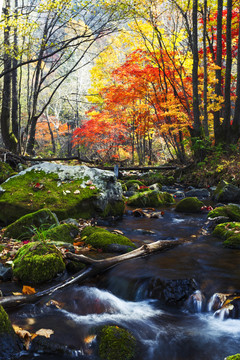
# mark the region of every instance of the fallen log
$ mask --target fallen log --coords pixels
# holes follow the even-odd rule
[[[79,283],[87,279],[105,271],[110,268],[122,262],[137,258],[142,257],[148,256],[156,252],[169,250],[177,246],[185,243],[189,243],[189,241],[183,240],[169,240],[164,241],[159,240],[159,241],[146,245],[141,246],[141,247],[126,254],[100,260],[95,260],[89,257],[83,255],[79,255],[71,253],[66,253],[66,258],[83,263],[89,266],[63,282],[59,284],[44,290],[31,295],[26,295],[8,296],[0,298],[0,304],[5,308],[9,308],[18,306],[27,303],[31,303],[35,302],[41,298],[48,295],[48,296],[59,290],[76,283]]]

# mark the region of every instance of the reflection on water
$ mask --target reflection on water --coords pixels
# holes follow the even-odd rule
[[[55,334],[51,336],[52,341],[59,342],[80,350],[88,357],[89,351],[84,340],[90,335],[96,335],[101,326],[107,324],[113,324],[129,329],[138,340],[137,360],[223,360],[225,356],[239,352],[240,346],[240,320],[230,319],[223,321],[219,318],[213,316],[213,312],[208,312],[207,305],[203,305],[204,300],[209,301],[212,295],[217,292],[228,292],[239,291],[240,268],[238,264],[240,252],[235,250],[224,249],[219,241],[211,236],[207,230],[203,230],[206,219],[206,214],[194,215],[178,215],[171,209],[166,209],[163,217],[156,219],[134,218],[128,215],[112,227],[123,231],[125,235],[138,243],[163,239],[189,239],[191,243],[173,249],[167,252],[155,254],[151,256],[122,263],[106,272],[98,281],[97,287],[83,286],[76,286],[65,289],[55,294],[51,298],[59,302],[60,308],[45,306],[50,298],[45,299],[35,305],[26,305],[11,314],[12,321],[17,324],[33,332],[41,328],[52,328]],[[199,287],[198,291],[193,294],[190,307],[175,308],[166,306],[157,300],[150,300],[147,295],[147,287],[150,280],[155,277],[160,277],[166,279],[195,279]],[[40,355],[39,360],[67,360],[58,356],[52,356],[48,355]],[[23,355],[21,359],[31,360],[38,357]],[[147,234],[143,230],[151,230],[155,234]]]

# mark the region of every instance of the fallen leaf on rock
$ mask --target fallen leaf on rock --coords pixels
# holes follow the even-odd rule
[[[22,291],[23,294],[28,295],[35,294],[36,292],[37,291],[33,288],[29,286],[25,286],[24,284]]]
[[[22,293],[18,292],[13,292],[11,293],[15,296],[24,295]]]
[[[54,331],[50,329],[43,329],[43,328],[39,330],[34,334],[41,336],[45,336],[46,338],[50,338],[51,335],[54,334]]]
[[[31,333],[26,330],[23,329],[18,326],[13,324],[12,326],[16,334],[23,340],[24,340],[24,343],[26,350],[29,350],[29,348],[31,340]]]

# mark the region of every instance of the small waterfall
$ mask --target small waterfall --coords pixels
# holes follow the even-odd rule
[[[195,312],[200,313],[204,310],[203,309],[205,302],[205,298],[203,294],[202,294],[200,290],[196,290],[188,299],[186,303],[187,307],[190,312]]]
[[[227,299],[228,295],[226,294],[219,293],[215,293],[210,299],[208,303],[208,311],[211,312],[215,312],[221,308],[224,303]]]

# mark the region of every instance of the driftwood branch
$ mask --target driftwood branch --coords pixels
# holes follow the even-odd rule
[[[105,271],[110,268],[124,261],[145,256],[148,256],[153,253],[160,251],[165,251],[187,242],[186,240],[160,241],[162,240],[143,246],[126,254],[121,255],[101,260],[95,260],[90,258],[83,255],[77,255],[70,253],[66,253],[66,258],[73,260],[78,261],[85,264],[89,266],[63,282],[48,289],[44,290],[32,295],[28,295],[8,296],[0,298],[0,304],[5,308],[9,308],[18,306],[27,303],[32,303],[47,295],[50,295],[58,290],[73,284],[82,282],[87,279]]]

